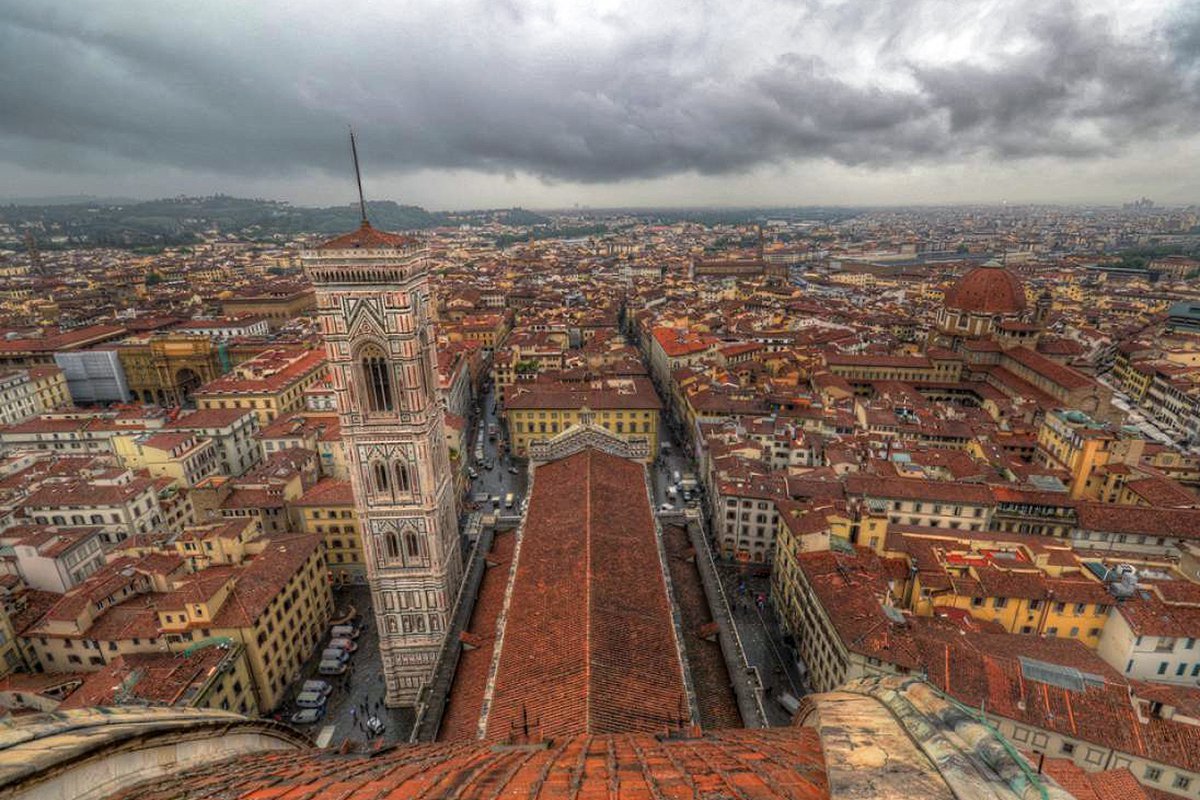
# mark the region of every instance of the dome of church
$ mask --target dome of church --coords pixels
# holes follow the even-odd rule
[[[945,306],[949,309],[956,309],[970,313],[1000,315],[1018,315],[1026,311],[1026,299],[1021,281],[1013,274],[996,261],[990,261],[967,272],[945,295]]]

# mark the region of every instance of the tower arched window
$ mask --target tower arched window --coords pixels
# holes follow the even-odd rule
[[[409,470],[407,465],[401,461],[395,461],[395,468],[396,486],[398,492],[407,492],[411,491],[411,483]]]
[[[390,481],[387,468],[384,462],[380,461],[375,461],[372,465],[372,470],[376,491],[380,493],[385,493],[389,491],[390,487]]]
[[[385,548],[388,559],[393,560],[400,558],[400,550],[398,538],[395,532],[389,532],[385,538]]]
[[[407,557],[416,558],[420,556],[420,547],[418,538],[416,534],[412,532],[405,533],[405,544]]]
[[[389,412],[394,410],[394,394],[389,362],[385,354],[378,346],[370,345],[360,353],[360,364],[368,411],[377,412]]]

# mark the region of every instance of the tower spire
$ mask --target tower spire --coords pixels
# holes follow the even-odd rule
[[[355,134],[351,126],[349,131],[351,147],[360,205],[361,222],[365,225],[368,221],[364,195],[362,185],[361,174],[357,152]]]

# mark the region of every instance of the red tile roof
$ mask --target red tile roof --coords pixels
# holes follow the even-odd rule
[[[321,250],[360,249],[403,248],[415,245],[418,241],[411,237],[377,230],[364,220],[357,230],[328,240],[316,247]]]
[[[343,755],[333,750],[262,753],[190,767],[185,774],[176,774],[117,793],[109,800],[194,800],[217,797],[242,800],[293,797],[318,798],[459,798],[463,800],[518,797],[531,800],[567,798],[622,800],[644,800],[648,798],[739,797],[766,800],[819,800],[829,795],[819,734],[814,728],[784,727],[769,729],[724,731],[698,739],[663,740],[649,734],[594,737],[581,735],[556,741],[549,747],[496,749],[486,742],[439,744],[396,748],[365,755]]]
[[[497,620],[502,609],[509,576],[509,571],[516,543],[515,531],[504,531],[496,533],[492,547],[485,558],[487,564],[469,624],[462,636],[465,645],[460,656],[448,702],[438,734],[439,741],[471,740],[476,738],[487,679],[493,657]]]
[[[342,506],[353,507],[355,503],[352,485],[349,480],[339,480],[332,478],[322,478],[299,498],[291,502],[292,507],[313,507]]]
[[[945,292],[944,303],[946,307],[984,314],[1020,314],[1026,309],[1026,300],[1020,280],[1011,272],[1001,266],[983,265],[970,270],[953,286]]]
[[[592,450],[587,450],[538,468],[523,532],[488,722],[488,738],[508,739],[524,714],[538,722],[541,736],[557,738],[582,733],[661,732],[688,715],[688,705],[642,464]]]

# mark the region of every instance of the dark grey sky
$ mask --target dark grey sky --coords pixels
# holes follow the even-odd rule
[[[0,196],[70,194],[154,196],[221,191],[323,203],[349,200],[345,124],[359,129],[368,193],[436,207],[651,203],[883,203],[1024,200],[1112,202],[1147,194],[1167,203],[1199,201],[1200,15],[1195,2],[1090,0],[759,0],[744,2],[469,0],[304,2],[2,0],[0,4]]]

